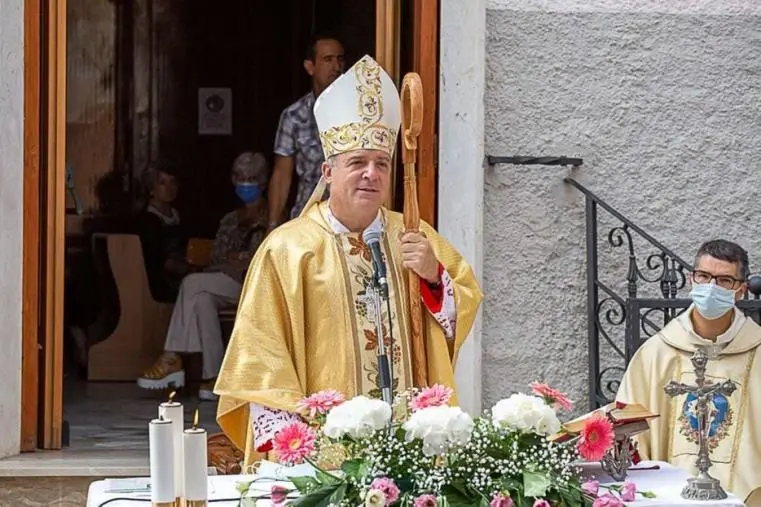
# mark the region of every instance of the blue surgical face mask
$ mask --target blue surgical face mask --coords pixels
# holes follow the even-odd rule
[[[693,284],[690,294],[696,309],[700,315],[707,319],[712,320],[718,319],[734,308],[736,291],[724,288],[712,283],[705,283],[703,284]]]
[[[239,183],[235,185],[236,194],[241,200],[244,204],[249,204],[255,201],[261,197],[262,193],[262,188],[258,185],[254,183]]]

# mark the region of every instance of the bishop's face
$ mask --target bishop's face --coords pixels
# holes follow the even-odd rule
[[[389,194],[391,177],[391,158],[387,153],[377,150],[357,150],[334,156],[323,167],[324,174],[326,181],[330,186],[330,194],[331,202],[340,207],[344,213],[370,214],[374,216],[386,200]]]

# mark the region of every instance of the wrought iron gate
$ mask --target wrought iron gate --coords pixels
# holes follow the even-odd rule
[[[585,197],[586,223],[587,300],[590,409],[609,403],[614,399],[626,366],[640,345],[689,307],[691,301],[684,295],[692,265],[677,255],[574,179],[566,177],[565,182],[582,192]],[[601,244],[612,250],[625,250],[627,257],[626,266],[618,266],[622,274],[625,269],[625,287],[623,291],[601,279],[599,257]],[[757,322],[761,323],[761,276],[755,275],[748,280],[753,299],[746,297],[737,306]],[[608,222],[602,230],[608,229],[604,235],[600,234],[599,211],[606,211]],[[649,253],[643,256],[636,255],[639,247]],[[607,265],[606,274],[616,267]]]

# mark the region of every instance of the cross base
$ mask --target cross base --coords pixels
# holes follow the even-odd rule
[[[695,478],[689,478],[681,494],[682,498],[690,500],[707,501],[726,499],[728,496],[721,486],[720,481],[706,474],[700,474]]]

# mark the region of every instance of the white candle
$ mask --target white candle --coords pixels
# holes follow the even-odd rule
[[[149,427],[149,454],[151,501],[155,503],[175,502],[176,498],[174,476],[174,435],[171,421],[159,418],[150,422]]]
[[[181,403],[172,401],[170,396],[170,401],[161,403],[159,407],[159,416],[172,421],[172,429],[174,440],[174,482],[175,492],[178,498],[184,497],[184,493],[183,488],[184,484],[183,475],[184,454],[182,437],[184,428],[184,418],[183,407]]]
[[[186,430],[183,435],[184,455],[184,489],[186,501],[208,501],[208,496],[207,483],[208,479],[207,456],[207,432],[203,429],[194,427]]]

